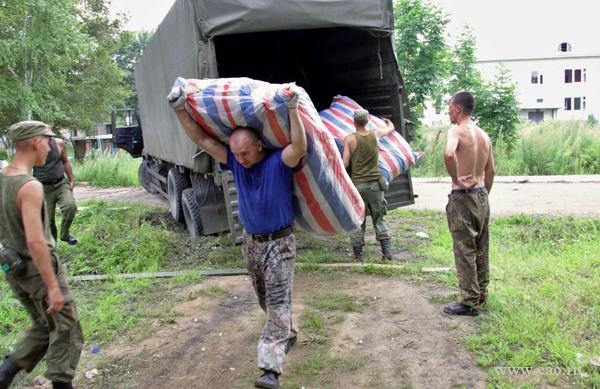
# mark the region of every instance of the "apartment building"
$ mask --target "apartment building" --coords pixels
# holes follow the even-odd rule
[[[509,70],[513,82],[517,84],[518,99],[520,103],[520,114],[524,119],[538,122],[546,120],[576,120],[587,121],[590,115],[600,120],[600,54],[579,53],[567,42],[561,42],[554,51],[547,56],[536,58],[519,58],[477,61],[475,66],[482,74],[486,80],[493,80],[497,74],[498,67],[501,63]],[[435,107],[430,103],[425,113],[424,125],[434,125],[448,122],[446,107]]]

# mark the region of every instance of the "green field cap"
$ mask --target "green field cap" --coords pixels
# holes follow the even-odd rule
[[[42,136],[57,137],[57,135],[53,133],[50,127],[46,124],[42,122],[38,121],[23,121],[12,125],[9,129],[9,136],[13,142],[18,142]]]
[[[368,122],[368,118],[369,112],[366,110],[364,109],[354,110],[354,119],[359,122],[364,123]]]

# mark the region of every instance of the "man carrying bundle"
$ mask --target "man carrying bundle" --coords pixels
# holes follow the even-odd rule
[[[382,119],[388,124],[385,128],[378,128],[370,132],[366,127],[369,120],[369,114],[367,110],[362,109],[354,111],[354,121],[356,132],[345,137],[343,159],[346,169],[352,161],[351,178],[365,204],[365,211],[370,212],[377,239],[380,242],[384,259],[392,259],[390,236],[384,218],[387,213],[387,203],[384,196],[384,191],[381,185],[382,174],[379,170],[379,148],[378,139],[388,135],[395,130],[393,123],[387,118]],[[365,243],[364,237],[366,226],[366,212],[365,218],[360,229],[350,231],[350,240],[354,253],[354,258],[363,261],[363,247]]]
[[[258,388],[279,389],[278,377],[282,374],[285,355],[296,341],[298,329],[292,317],[292,289],[296,251],[295,237],[293,233],[292,182],[293,174],[307,148],[306,134],[297,109],[299,95],[296,89],[290,87],[295,96],[287,103],[291,130],[291,143],[283,149],[272,152],[266,149],[253,128],[237,127],[230,136],[229,146],[209,136],[192,118],[185,109],[186,95],[183,88],[171,92],[168,98],[180,123],[191,140],[220,163],[223,168],[232,171],[238,194],[239,216],[245,230],[242,250],[245,262],[261,307],[267,314],[267,321],[258,345],[258,365],[265,373],[253,384]]]

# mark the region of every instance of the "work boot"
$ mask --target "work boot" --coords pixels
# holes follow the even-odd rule
[[[6,357],[4,364],[0,368],[0,389],[8,389],[13,380],[17,373],[21,370],[12,359]]]
[[[55,389],[74,389],[71,382],[66,383],[60,382],[54,382],[53,380],[52,384],[52,388]]]
[[[264,374],[258,379],[254,383],[255,388],[278,389],[279,389],[278,374],[274,372],[270,371],[264,371]]]
[[[465,305],[458,303],[451,307],[445,307],[443,311],[448,314],[458,315],[475,316],[479,315],[479,310],[478,308]]]
[[[354,259],[359,261],[362,262],[363,260],[363,253],[362,246],[353,246],[354,255]]]
[[[391,247],[390,239],[384,239],[380,241],[382,250],[382,254],[383,259],[385,259],[392,260],[393,258]]]
[[[70,245],[77,245],[78,242],[77,239],[72,236],[68,236],[66,239],[62,239],[61,237],[61,240],[69,244]]]
[[[285,354],[286,354],[290,351],[291,347],[295,344],[297,340],[297,336],[296,336],[289,338],[287,341],[285,349]]]

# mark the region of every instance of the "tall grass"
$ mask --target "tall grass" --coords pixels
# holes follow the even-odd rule
[[[81,161],[71,161],[76,182],[87,182],[89,185],[101,187],[128,186],[140,186],[138,175],[138,169],[142,159],[140,158],[134,159],[129,154],[123,153],[118,153],[115,157],[86,158]]]
[[[570,386],[563,380],[567,378],[582,388],[600,387],[600,373],[589,366],[588,360],[600,355],[600,296],[597,292],[600,288],[600,220],[568,217],[554,218],[531,218],[527,216],[494,219],[490,225],[490,282],[488,303],[483,315],[477,320],[479,325],[476,333],[464,339],[468,348],[478,355],[478,364],[489,368],[489,387],[533,387],[510,381],[510,377],[495,373],[494,366],[534,367],[537,372],[540,367],[561,368],[564,373],[569,367],[581,369],[587,376],[558,377],[554,376],[530,377],[563,387]],[[454,267],[453,245],[444,214],[396,210],[390,212],[412,225],[425,223],[425,229],[430,236],[428,244],[417,240],[409,249],[417,254],[419,260],[407,264],[408,271],[421,278],[420,267]],[[458,291],[456,273],[443,273],[430,277],[453,286]],[[396,230],[398,240],[411,237]],[[518,379],[528,379],[525,375]]]
[[[494,152],[497,175],[563,175],[586,174],[600,174],[600,128],[585,125],[575,121],[550,121],[539,124],[531,123],[521,125],[519,129],[519,140],[513,150],[509,151],[501,144],[496,145]],[[421,138],[412,145],[415,150],[422,151],[426,153],[411,171],[414,177],[439,177],[447,175],[443,157],[443,152],[445,145],[445,135],[450,126],[445,126],[428,129],[422,129]],[[439,133],[439,138],[436,144],[436,138]]]

